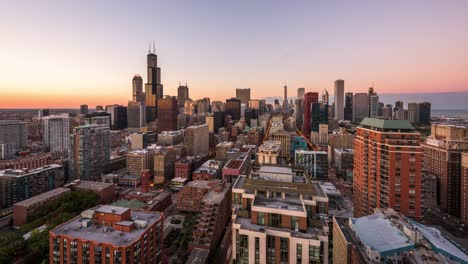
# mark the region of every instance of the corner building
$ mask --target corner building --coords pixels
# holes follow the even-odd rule
[[[279,175],[266,181],[265,175],[251,173],[250,179],[240,175],[234,185],[232,191],[234,212],[232,218],[232,255],[235,263],[328,263],[329,257],[328,225],[320,215],[328,212],[328,198],[321,188],[318,183],[307,182],[301,177],[290,178]]]
[[[353,182],[354,204],[354,213],[356,217],[372,214],[375,208],[392,208],[406,216],[417,218],[421,218],[421,173],[422,149],[419,143],[420,135],[407,120],[388,120],[369,118],[365,118],[358,127],[354,144],[354,178]]]
[[[90,263],[107,263],[111,264],[118,263],[127,264],[132,263],[161,263],[161,256],[163,233],[163,215],[156,212],[150,212],[136,211],[122,207],[103,205],[85,211],[80,215],[52,230],[49,235],[49,251],[50,263],[54,264],[69,263],[75,263],[79,264]]]

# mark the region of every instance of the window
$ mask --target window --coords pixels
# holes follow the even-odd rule
[[[236,258],[238,262],[239,263],[244,264],[248,264],[248,236],[239,234],[239,230],[236,230]]]
[[[267,236],[267,263],[270,264],[274,264],[276,263],[275,258],[275,248],[276,240],[274,236]]]
[[[234,203],[237,204],[241,204],[241,194],[239,193],[234,193]]]
[[[280,214],[276,214],[272,213],[271,215],[270,213],[270,219],[269,217],[270,222],[269,226],[276,227],[281,227],[282,217],[282,215]]]
[[[286,238],[280,238],[280,259],[281,263],[288,263],[289,261],[288,250],[289,246],[288,239]]]
[[[302,264],[302,244],[298,244],[300,243],[296,244],[296,252],[297,260],[297,264]]]
[[[260,254],[260,245],[259,238],[257,237],[255,237],[255,264],[259,264],[260,262],[260,258],[259,260]]]
[[[265,213],[263,212],[258,212],[257,215],[257,224],[260,225],[265,225]]]
[[[309,246],[309,264],[319,264],[320,262],[320,248],[317,246]]]
[[[291,221],[291,228],[294,230],[298,230],[299,228],[299,220],[297,216],[292,216]]]

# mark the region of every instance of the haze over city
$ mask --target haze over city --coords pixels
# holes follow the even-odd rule
[[[468,49],[468,17],[466,13],[468,2],[464,1],[214,1],[0,1],[0,28],[3,37],[0,43],[0,73],[0,108],[75,108],[84,103],[91,105],[126,104],[130,95],[131,79],[134,74],[141,74],[146,81],[145,57],[149,42],[155,40],[158,63],[164,70],[161,77],[165,94],[176,94],[179,81],[188,82],[194,99],[210,96],[212,100],[222,100],[234,96],[233,89],[237,87],[252,87],[252,97],[259,98],[281,95],[281,88],[285,81],[292,88],[305,87],[307,91],[321,91],[326,88],[333,96],[333,81],[338,78],[346,79],[346,91],[365,92],[372,84],[380,94],[455,92],[468,91]]]

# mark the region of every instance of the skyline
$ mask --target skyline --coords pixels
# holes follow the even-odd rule
[[[237,87],[251,87],[253,98],[280,96],[285,79],[292,96],[300,86],[309,91],[322,92],[325,88],[333,96],[333,80],[340,78],[345,79],[345,92],[365,92],[373,83],[378,94],[458,92],[468,92],[468,76],[464,73],[468,66],[468,51],[462,47],[468,46],[468,19],[463,12],[468,6],[468,2],[452,1],[448,4],[435,1],[424,1],[382,3],[373,1],[361,1],[352,4],[340,1],[310,3],[303,1],[288,3],[276,1],[260,1],[253,3],[222,3],[211,1],[196,3],[185,1],[138,2],[120,1],[113,5],[104,0],[98,3],[87,1],[72,4],[49,0],[47,5],[33,1],[20,1],[24,4],[0,2],[0,10],[6,10],[5,15],[0,16],[0,28],[7,38],[0,43],[0,70],[1,108],[76,108],[81,104],[95,105],[126,104],[131,98],[131,81],[134,74],[140,74],[146,83],[146,57],[149,41],[156,40],[156,48],[165,94],[176,95],[178,83],[187,81],[192,99],[200,99],[209,94],[212,100],[222,100],[233,97]]]

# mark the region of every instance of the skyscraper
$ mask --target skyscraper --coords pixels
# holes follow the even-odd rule
[[[337,120],[343,120],[344,118],[344,80],[339,79],[335,81],[334,88],[334,119]]]
[[[311,127],[311,131],[316,132],[320,131],[319,130],[319,125],[322,124],[328,124],[328,104],[322,102],[318,102],[316,103],[312,103]]]
[[[95,181],[100,180],[104,169],[109,164],[110,156],[110,134],[109,127],[97,125],[87,125],[76,127],[70,139],[70,152],[69,181],[78,179]]]
[[[50,152],[55,153],[62,153],[67,156],[70,144],[69,141],[70,136],[69,135],[70,130],[69,121],[69,115],[65,113],[64,114],[47,116],[42,118],[43,128],[43,146],[47,148]]]
[[[296,126],[298,129],[302,129],[303,125],[303,117],[304,99],[297,99],[295,100],[294,111],[296,122]],[[304,97],[303,95],[302,97]]]
[[[236,121],[240,120],[241,114],[241,100],[236,98],[226,99],[225,112],[226,114],[231,116],[233,121],[234,120]]]
[[[420,116],[420,123],[424,125],[429,125],[431,122],[431,103],[427,102],[423,102],[419,104]]]
[[[461,213],[461,195],[467,191],[462,188],[461,172],[462,154],[464,151],[468,151],[468,127],[464,126],[457,126],[441,124],[432,124],[431,135],[426,138],[426,142],[422,144],[424,155],[424,170],[427,174],[436,176],[437,180],[437,202],[442,210],[453,216],[460,217]]]
[[[163,131],[172,131],[177,130],[177,115],[178,111],[177,106],[177,101],[176,97],[167,96],[167,97],[159,100],[158,105],[158,132],[160,133]]]
[[[368,95],[365,93],[355,93],[353,99],[353,122],[359,122],[369,115],[369,102]]]
[[[345,99],[344,116],[344,120],[352,121],[353,113],[353,93],[351,92],[349,92],[345,94]]]
[[[288,109],[287,91],[287,85],[284,85],[284,92],[283,107],[283,111],[285,111],[285,113]]]
[[[327,90],[325,89],[322,94],[322,102],[328,104],[329,104],[329,94]]]
[[[185,86],[182,86],[179,81],[179,85],[177,90],[177,94],[178,108],[183,108],[186,100],[189,99],[189,89],[187,84],[187,82]]]
[[[409,102],[408,105],[408,120],[414,124],[418,124],[420,121],[420,104],[415,102]]]
[[[369,116],[372,117],[378,117],[379,115],[379,96],[375,93],[369,95]]]
[[[305,88],[298,88],[297,93],[297,98],[300,99],[304,99],[305,92]]]
[[[139,128],[144,127],[146,119],[146,110],[144,105],[140,103],[131,101],[128,102],[127,115],[127,127],[130,128]]]
[[[250,100],[251,96],[250,92],[250,88],[237,88],[236,91],[236,98],[241,100],[241,103],[244,104],[248,104],[248,103]]]
[[[110,114],[111,116],[111,128],[114,130],[119,130],[127,128],[127,107],[120,105],[114,104],[116,105],[110,105],[106,106],[106,112]],[[144,100],[143,102],[139,102],[143,104],[144,104]]]
[[[375,208],[391,208],[407,216],[417,218],[421,217],[422,212],[421,195],[421,172],[422,150],[419,144],[420,135],[408,121],[365,118],[357,129],[354,145],[354,174],[353,178],[354,212],[357,217],[372,214]]]
[[[155,48],[153,43],[153,50],[149,50],[147,57],[147,83],[145,84],[146,110],[146,121],[147,123],[155,121],[157,117],[157,107],[158,99],[162,98],[163,92],[163,87],[160,81],[160,75],[161,71],[157,63],[157,56],[155,53]]]
[[[145,102],[145,95],[143,91],[143,80],[141,76],[137,74],[133,77],[132,82],[132,97],[133,101],[138,102],[144,104]]]
[[[305,94],[304,101],[304,110],[303,117],[304,115],[303,122],[303,129],[302,129],[304,136],[309,137],[310,137],[312,117],[312,104],[314,103],[318,103],[318,93],[314,92],[309,92]]]

